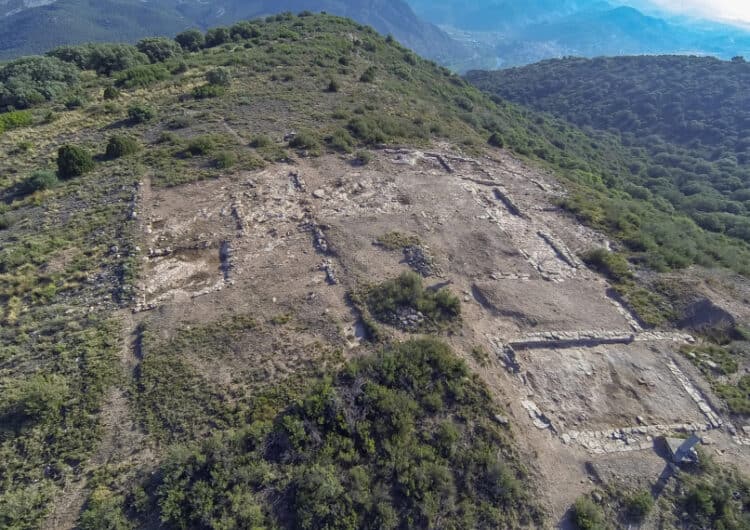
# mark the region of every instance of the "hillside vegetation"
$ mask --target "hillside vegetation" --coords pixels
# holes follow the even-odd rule
[[[399,0],[358,0],[343,2],[332,0],[214,0],[156,0],[148,2],[137,0],[45,0],[24,8],[11,11],[15,6],[0,6],[0,59],[12,59],[24,54],[42,53],[55,46],[95,42],[134,42],[141,38],[153,36],[172,36],[190,27],[205,29],[222,24],[231,24],[245,19],[275,14],[289,10],[323,12],[351,18],[359,22],[371,25],[384,35],[392,34],[406,45],[424,56],[449,62],[467,55],[462,45],[451,39],[439,29],[417,17],[406,2]]]
[[[469,78],[479,86],[509,99],[561,117],[583,128],[614,133],[629,150],[630,182],[640,188],[640,195],[650,194],[664,198],[676,209],[687,214],[705,229],[750,241],[750,196],[748,192],[750,161],[750,65],[740,58],[729,63],[709,58],[667,56],[562,60],[489,74],[473,73]]]
[[[620,175],[622,189],[635,199],[661,202],[665,209],[682,213],[707,231],[747,242],[750,238],[750,196],[747,192],[750,163],[750,89],[750,65],[739,57],[730,62],[710,58],[663,56],[584,59],[573,58],[495,72],[470,72],[468,79],[482,89],[538,110],[550,113],[584,129],[602,151],[610,150],[603,144],[617,142],[620,161],[629,171]]]
[[[270,336],[267,355],[273,358],[293,347],[276,339],[279,328],[293,319],[285,315],[246,315],[231,321],[181,327],[166,341],[155,330],[138,327],[133,336],[120,329],[134,303],[134,285],[144,251],[138,247],[137,200],[144,180],[157,190],[220,177],[237,179],[241,172],[331,152],[354,164],[366,164],[369,149],[404,144],[421,148],[445,141],[477,156],[502,146],[559,172],[571,191],[564,205],[581,204],[580,215],[630,245],[628,256],[664,268],[696,263],[719,264],[743,270],[750,261],[745,243],[704,231],[661,199],[627,193],[627,151],[610,136],[596,145],[575,128],[484,95],[457,76],[367,28],[336,16],[302,14],[253,21],[129,45],[93,45],[59,48],[42,57],[19,59],[0,68],[3,131],[0,137],[0,431],[0,528],[37,528],[54,511],[61,496],[82,492],[81,529],[132,528],[161,524],[176,528],[405,528],[437,526],[447,528],[540,526],[543,516],[534,497],[534,483],[487,390],[448,347],[433,338],[379,346],[365,344],[363,358],[348,365],[330,345],[308,345],[310,362],[270,384],[264,373],[229,383],[213,380],[186,360],[191,355],[211,366],[222,364],[247,337]],[[442,329],[460,317],[460,301],[447,291],[429,292],[411,278],[379,285],[382,292],[365,300],[374,311],[407,301]],[[132,411],[136,426],[126,432],[154,453],[150,461],[109,462],[104,412],[119,406]]]

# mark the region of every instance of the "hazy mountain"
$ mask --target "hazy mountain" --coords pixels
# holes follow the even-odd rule
[[[526,64],[549,58],[569,56],[589,56],[676,53],[683,54],[714,55],[725,59],[750,53],[750,32],[742,28],[719,23],[674,16],[652,8],[642,11],[615,1],[607,2],[600,0],[532,0],[528,3],[509,0],[489,0],[475,4],[468,8],[454,0],[441,0],[436,3],[423,0],[412,0],[411,4],[419,16],[439,25],[455,37],[474,47],[485,66],[508,66]]]
[[[332,0],[264,0],[253,1],[231,0],[214,1],[186,0],[157,0],[150,2],[135,0],[0,0],[0,58],[9,58],[25,54],[38,53],[58,45],[94,41],[133,41],[145,36],[174,34],[188,27],[205,28],[248,18],[288,11],[323,11],[352,18],[360,22],[371,25],[384,34],[392,34],[401,42],[423,55],[448,62],[447,58],[461,53],[461,47],[438,28],[419,19],[404,1],[372,0],[342,1]]]

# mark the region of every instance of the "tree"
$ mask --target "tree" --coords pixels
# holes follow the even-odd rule
[[[94,163],[90,154],[84,149],[80,147],[72,145],[64,145],[58,149],[58,174],[59,178],[65,180],[82,175],[90,171],[94,168]]]
[[[40,103],[61,97],[79,82],[79,72],[75,66],[54,57],[25,57],[0,66],[0,107],[12,107],[20,109],[27,108]]]
[[[230,41],[231,39],[231,34],[229,29],[224,27],[216,27],[208,30],[205,36],[205,47],[209,48],[219,46]]]
[[[197,29],[190,29],[178,34],[175,38],[175,40],[183,50],[194,52],[200,50],[205,44],[205,38],[202,32]]]
[[[72,63],[84,70],[95,70],[98,74],[107,75],[139,65],[149,63],[149,57],[145,54],[140,52],[135,46],[127,44],[92,43],[78,46],[61,46],[50,51],[47,55],[54,57],[66,62]]]
[[[136,44],[138,50],[146,55],[152,63],[162,62],[180,54],[182,50],[179,44],[173,40],[165,37],[144,38]]]

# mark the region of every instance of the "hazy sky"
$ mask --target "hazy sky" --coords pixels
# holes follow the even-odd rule
[[[689,14],[695,14],[716,20],[738,20],[746,23],[750,23],[750,0],[651,0],[651,2],[662,7],[674,12]]]

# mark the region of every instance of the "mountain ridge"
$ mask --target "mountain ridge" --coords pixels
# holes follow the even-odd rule
[[[436,27],[417,18],[407,4],[401,1],[361,0],[354,2],[342,2],[334,0],[230,1],[214,4],[192,1],[158,0],[150,3],[138,0],[44,0],[25,4],[21,11],[18,3],[7,3],[12,13],[0,19],[0,59],[43,52],[58,45],[87,42],[120,41],[133,42],[141,38],[160,35],[171,36],[190,27],[206,28],[286,11],[324,11],[352,18],[362,23],[371,25],[384,34],[390,34],[421,54],[437,60],[446,61],[462,54],[461,47]]]

